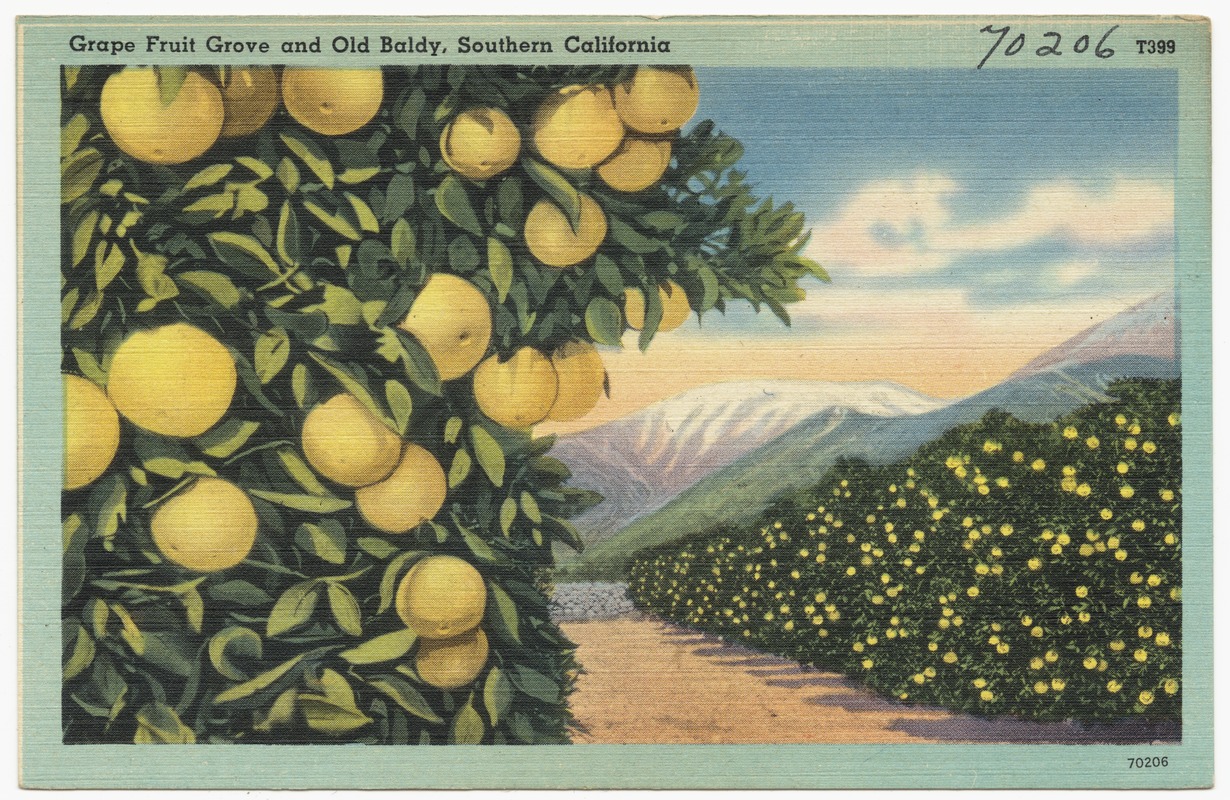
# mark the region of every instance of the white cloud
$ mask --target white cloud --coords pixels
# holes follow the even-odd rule
[[[966,191],[951,179],[941,175],[923,173],[907,179],[880,180],[868,184],[852,196],[835,220],[814,230],[808,252],[833,272],[898,275],[938,271],[964,256],[997,253],[1060,237],[1087,248],[1118,248],[1166,239],[1173,234],[1174,202],[1173,185],[1159,181],[1119,178],[1104,190],[1091,190],[1074,181],[1056,181],[1034,186],[1024,194],[1015,208],[995,218],[974,222],[958,222],[953,214],[954,200]]]

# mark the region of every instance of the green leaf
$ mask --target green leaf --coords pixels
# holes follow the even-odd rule
[[[207,589],[208,596],[215,601],[237,605],[249,608],[273,605],[274,599],[262,589],[246,581],[240,580],[231,580],[222,583],[210,584]]]
[[[102,293],[96,291],[92,291],[85,302],[79,307],[69,323],[70,330],[79,330],[93,320],[101,306],[103,299]]]
[[[542,519],[541,511],[535,498],[527,491],[522,491],[520,496],[521,508],[529,519],[535,523],[541,523]]]
[[[473,695],[453,720],[450,730],[450,744],[475,745],[481,744],[485,732],[485,728],[482,719],[473,706]]]
[[[336,735],[345,734],[363,727],[374,721],[356,708],[339,705],[313,695],[299,695],[299,705],[309,727],[320,732]]]
[[[69,204],[75,202],[90,191],[100,174],[103,167],[103,157],[97,149],[90,147],[75,153],[61,165],[61,204]]]
[[[126,260],[123,252],[119,246],[101,240],[95,250],[95,284],[99,292],[103,292],[122,269]]]
[[[702,282],[703,294],[698,311],[702,313],[713,308],[720,296],[720,287],[716,274],[706,266],[698,265],[695,272]]]
[[[292,658],[273,669],[261,674],[246,682],[219,693],[212,702],[219,704],[230,702],[247,697],[270,686],[289,672],[309,654],[303,653]]]
[[[505,469],[505,456],[499,444],[495,439],[486,429],[479,425],[470,425],[470,437],[474,447],[475,454],[480,466],[495,486],[502,486]]]
[[[297,189],[300,183],[300,174],[298,169],[293,162],[289,158],[283,157],[276,168],[275,173],[279,181],[283,186],[288,194],[293,194]]]
[[[493,666],[490,671],[485,682],[483,695],[484,703],[487,713],[493,727],[497,727],[511,706],[513,695],[513,687],[501,669],[497,666]]]
[[[352,207],[359,222],[361,230],[376,234],[380,232],[379,223],[375,215],[369,206],[361,199],[349,192],[345,192],[344,195]]]
[[[231,417],[193,440],[203,453],[211,457],[220,459],[229,457],[241,448],[260,427],[260,423]]]
[[[472,461],[468,452],[463,448],[456,451],[448,474],[448,485],[450,489],[455,488],[462,483],[471,471]]]
[[[581,218],[581,195],[573,185],[560,173],[539,161],[531,158],[522,158],[522,165],[530,177],[560,208],[569,220],[574,232],[578,230]]]
[[[124,606],[118,603],[110,603],[111,612],[116,614],[121,623],[120,635],[131,648],[134,653],[139,656],[143,655],[145,651],[145,636],[140,630],[135,621]]]
[[[539,672],[523,665],[517,665],[509,677],[513,684],[523,693],[544,702],[554,704],[559,702],[559,688],[551,679]]]
[[[348,221],[339,215],[331,213],[318,205],[309,201],[303,201],[304,208],[333,231],[346,238],[357,242],[362,239],[362,234]]]
[[[298,219],[289,201],[284,201],[280,211],[276,239],[276,247],[279,257],[283,263],[289,266],[298,266],[303,247]]]
[[[503,534],[507,539],[510,535],[511,527],[517,515],[517,501],[511,497],[506,497],[502,504],[500,515],[500,523]]]
[[[187,67],[159,65],[154,67],[159,88],[160,101],[163,106],[169,106],[177,97],[188,74]]]
[[[78,266],[89,252],[89,248],[98,225],[99,215],[98,211],[90,211],[79,222],[73,234],[71,246],[71,262],[73,267]]]
[[[465,187],[455,175],[449,173],[435,190],[435,200],[437,207],[443,216],[458,227],[476,236],[483,237],[482,227],[471,203]]]
[[[75,347],[72,350],[74,358],[83,375],[91,381],[101,387],[105,386],[107,377],[101,366],[92,354]]]
[[[445,721],[433,711],[423,696],[413,685],[399,677],[391,675],[380,675],[367,679],[367,683],[387,696],[406,712],[431,723],[439,724]]]
[[[232,681],[248,681],[249,675],[231,659],[236,656],[258,661],[263,655],[263,644],[260,635],[249,628],[241,626],[232,626],[223,629],[211,637],[208,646],[208,653],[211,663],[220,674]]]
[[[178,594],[178,598],[184,607],[186,618],[192,630],[198,634],[202,632],[204,621],[205,608],[204,601],[199,591],[194,587]]]
[[[186,450],[175,440],[141,434],[134,439],[134,450],[144,469],[151,473],[176,480],[180,479],[187,475],[201,475],[215,478],[216,472],[204,462],[189,460]]]
[[[96,653],[96,647],[93,640],[85,628],[78,624],[76,628],[72,655],[68,658],[63,667],[62,680],[68,682],[79,675],[92,664]]]
[[[308,354],[338,381],[344,389],[354,396],[366,409],[383,422],[391,430],[397,432],[396,424],[387,417],[383,409],[378,405],[365,386],[360,383],[345,369],[329,359],[314,353]]]
[[[179,296],[179,289],[175,282],[164,273],[169,261],[164,255],[143,253],[130,241],[131,246],[137,258],[136,272],[139,282],[148,297],[137,304],[137,312],[146,312],[153,309],[159,302]]]
[[[390,249],[397,263],[405,269],[415,257],[416,237],[413,228],[405,218],[399,218],[394,224],[390,236]]]
[[[228,191],[207,195],[182,208],[185,214],[210,213],[213,217],[218,218],[233,210],[235,206],[235,194]]]
[[[67,158],[76,151],[89,128],[89,119],[83,114],[78,113],[63,126],[61,133],[61,158]]]
[[[319,600],[319,583],[314,580],[308,580],[291,586],[281,595],[271,611],[266,624],[266,637],[275,637],[307,622],[310,618]]]
[[[637,231],[618,218],[612,216],[608,219],[610,235],[613,241],[634,253],[641,254],[647,254],[656,252],[662,249],[665,243],[659,240],[647,237]]]
[[[309,394],[311,387],[310,376],[306,365],[302,364],[297,364],[292,371],[292,390],[297,404],[301,409],[306,408],[310,396]]]
[[[277,448],[277,455],[288,475],[302,488],[310,494],[326,496],[330,493],[326,488],[317,478],[315,474],[292,447],[285,446]]]
[[[291,136],[284,134],[279,134],[282,141],[320,180],[329,189],[333,189],[335,177],[333,167],[324,155],[317,148]]]
[[[353,593],[345,586],[339,583],[330,581],[328,585],[328,596],[332,612],[335,620],[342,631],[352,636],[362,636],[361,611],[358,602]]]
[[[599,281],[605,290],[614,297],[621,297],[625,288],[620,270],[614,260],[603,254],[598,254],[594,261],[595,271]]]
[[[95,535],[105,540],[111,539],[117,531],[120,522],[127,519],[127,487],[123,477],[114,473],[99,480],[90,494],[88,506],[97,510]]]
[[[134,715],[138,725],[133,738],[134,744],[196,744],[196,736],[192,729],[183,723],[173,708],[162,703],[153,703],[145,706]]]
[[[496,238],[488,237],[487,242],[487,255],[488,267],[494,284],[497,290],[499,302],[504,303],[511,285],[513,276],[513,265],[511,253],[503,243]]]
[[[407,569],[412,562],[421,558],[423,554],[417,551],[405,551],[395,558],[387,565],[380,586],[380,595],[381,601],[377,613],[384,613],[394,602],[397,585],[403,569]]]
[[[620,346],[624,324],[622,313],[618,305],[610,299],[605,297],[594,297],[587,306],[585,315],[586,327],[591,338],[598,343],[615,346]]]
[[[296,510],[319,514],[330,514],[353,506],[351,501],[329,496],[322,497],[318,496],[293,494],[254,489],[250,489],[249,494],[271,503]]]
[[[193,190],[214,185],[226,177],[233,169],[233,164],[214,164],[201,170],[191,177],[183,186],[182,192],[187,193]]]
[[[301,549],[311,553],[326,562],[338,565],[345,564],[347,541],[346,533],[339,522],[326,518],[316,523],[301,523],[296,532],[295,543]]]
[[[386,380],[385,389],[386,400],[393,414],[394,422],[398,433],[404,437],[407,433],[413,407],[411,394],[404,384],[394,380]]]
[[[254,365],[257,376],[262,384],[268,384],[283,368],[287,362],[290,352],[290,341],[289,336],[285,330],[278,326],[260,335],[256,341],[254,348]]]
[[[365,182],[378,174],[381,168],[378,166],[371,166],[369,167],[354,167],[348,168],[338,175],[337,178],[340,182],[351,185]]]
[[[402,659],[411,649],[417,639],[416,633],[410,627],[375,637],[355,647],[342,651],[339,656],[351,664],[365,665]]]
[[[396,329],[388,328],[398,340],[401,351],[401,357],[407,376],[418,388],[436,397],[441,397],[443,390],[442,385],[437,368],[430,355],[420,342],[411,335]]]
[[[267,179],[274,174],[274,170],[262,160],[251,156],[242,155],[236,157],[235,161],[245,167],[257,176],[258,183]]]
[[[462,417],[457,416],[452,416],[445,425],[444,442],[451,444],[455,443],[457,438],[461,431],[463,423]]]
[[[382,560],[387,558],[397,552],[399,552],[397,548],[385,540],[374,537],[361,537],[356,540],[356,545],[362,550],[373,557]]]
[[[493,602],[487,605],[492,619],[514,642],[520,644],[518,611],[515,602],[500,586],[490,582],[489,589]]]
[[[454,513],[453,520],[457,528],[470,551],[478,558],[483,561],[490,562],[495,562],[496,558],[495,554],[491,547],[476,534],[460,522],[460,521]]]
[[[294,719],[294,714],[299,694],[296,689],[288,689],[281,694],[264,714],[254,723],[253,728],[258,731],[269,732],[276,726],[288,724]]]
[[[239,267],[262,266],[275,275],[281,275],[277,264],[262,244],[253,237],[228,231],[217,231],[207,235],[207,239],[217,256],[227,265]]]
[[[175,274],[175,280],[181,284],[186,283],[222,307],[228,309],[234,308],[241,301],[241,294],[229,277],[216,272],[204,270],[192,270]]]

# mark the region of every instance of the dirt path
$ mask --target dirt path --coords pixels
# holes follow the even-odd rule
[[[650,617],[637,615],[608,620],[562,623],[563,632],[579,646],[578,657],[584,669],[570,702],[577,721],[576,743],[616,744],[890,743],[1086,743],[1116,740],[1149,741],[1150,731],[1117,729],[1095,732],[1067,723],[1040,724],[1014,720],[993,721],[887,701],[861,689],[838,674],[819,671],[779,657],[762,654]]]

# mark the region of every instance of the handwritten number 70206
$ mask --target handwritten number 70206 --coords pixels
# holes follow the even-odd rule
[[[1032,52],[1038,57],[1061,56],[1069,52],[1080,55],[1090,51],[1092,39],[1088,33],[1078,36],[1068,49],[1060,32],[1049,31],[1041,35],[1041,40]],[[1011,26],[997,27],[986,25],[980,32],[999,36],[976,67],[980,70],[994,54],[1007,42],[1002,51],[1004,57],[1017,56],[1027,45],[1026,33],[1018,33],[1013,38]],[[1100,59],[1110,59],[1115,53],[1108,43],[1112,33],[1120,27],[1116,25],[1107,30],[1092,48],[1093,55]]]

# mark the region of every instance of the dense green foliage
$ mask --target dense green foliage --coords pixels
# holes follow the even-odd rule
[[[775,504],[750,530],[723,530],[640,553],[631,572],[630,591],[642,608],[755,647],[848,674],[887,696],[987,715],[1007,714],[1038,718],[1178,720],[1181,709],[1181,454],[1178,381],[1123,380],[1107,390],[1118,402],[1089,405],[1050,424],[1029,424],[995,411],[976,424],[957,427],[904,462],[881,468],[849,463],[834,468],[815,488]]]
[[[481,183],[450,172],[439,151],[440,132],[456,113],[477,104],[501,108],[522,128],[541,99],[566,84],[616,81],[631,68],[385,68],[383,103],[374,121],[351,134],[329,138],[305,129],[280,110],[260,132],[220,143],[182,167],[143,165],[114,146],[99,120],[99,92],[113,67],[66,68],[62,96],[62,369],[104,386],[114,349],[133,331],[187,321],[221,340],[234,358],[240,381],[229,415],[195,440],[158,437],[124,421],[120,451],[107,472],[90,486],[63,495],[63,721],[65,742],[197,741],[202,742],[534,743],[567,741],[567,696],[576,672],[572,646],[548,618],[546,593],[536,580],[552,563],[552,542],[580,545],[567,519],[598,498],[567,487],[568,469],[547,454],[552,440],[496,425],[477,409],[469,377],[442,382],[422,345],[396,326],[433,273],[460,274],[480,289],[494,310],[491,352],[505,356],[526,345],[548,351],[567,340],[620,344],[625,287],[652,287],[640,344],[647,347],[663,312],[656,287],[673,279],[699,314],[742,298],[786,317],[785,304],[802,297],[797,280],[820,269],[801,256],[803,217],[791,207],[754,197],[735,167],[741,146],[703,122],[675,141],[674,162],[659,185],[631,196],[608,191],[589,171],[567,172],[546,166],[527,147],[509,172]],[[386,536],[363,523],[348,494],[314,474],[298,452],[305,411],[339,391],[348,391],[399,436],[432,452],[448,474],[448,500],[436,518],[401,536]],[[488,584],[489,664],[471,685],[444,692],[421,683],[411,664],[415,641],[390,608],[398,580],[419,557],[439,552],[472,562]],[[252,496],[260,524],[256,547],[239,567],[196,575],[161,559],[150,538],[149,519],[160,503],[202,475],[226,477]],[[575,219],[582,190],[606,210],[611,231],[595,257],[571,269],[545,268],[531,257],[521,235],[527,209],[547,197]],[[173,93],[183,68],[160,68],[162,87]],[[226,81],[226,68],[197,69],[212,82]]]

